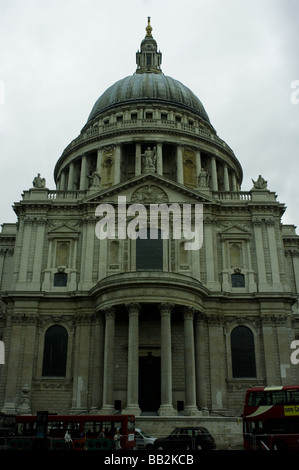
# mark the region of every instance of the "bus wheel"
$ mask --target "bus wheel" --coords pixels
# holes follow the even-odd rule
[[[287,445],[285,441],[281,440],[278,440],[273,443],[273,450],[279,450],[279,451],[283,450],[287,450]]]

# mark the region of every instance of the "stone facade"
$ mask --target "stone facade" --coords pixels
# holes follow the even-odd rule
[[[153,38],[149,24],[137,58],[137,74],[114,85],[100,97],[79,136],[64,150],[55,167],[56,190],[50,190],[39,174],[34,180],[32,188],[24,191],[21,201],[13,205],[18,218],[17,224],[3,224],[0,236],[0,338],[5,346],[5,364],[0,366],[0,409],[6,413],[33,413],[41,409],[59,413],[98,413],[131,412],[137,415],[156,413],[161,416],[223,414],[241,414],[245,389],[251,385],[298,384],[298,369],[290,361],[290,346],[298,331],[299,239],[292,225],[282,225],[281,218],[286,209],[261,176],[254,183],[251,191],[241,192],[242,168],[232,150],[217,134],[199,100],[186,87],[161,73],[161,55]],[[99,239],[95,230],[98,219],[96,208],[108,203],[119,217],[119,197],[126,198],[126,211],[131,204],[141,204],[148,209],[153,204],[203,206],[203,245],[197,250],[184,250],[185,239],[159,239],[151,252],[137,240],[119,237]],[[130,213],[125,220],[127,224],[135,218]]]

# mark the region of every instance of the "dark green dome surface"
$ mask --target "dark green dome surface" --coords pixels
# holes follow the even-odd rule
[[[201,102],[192,91],[180,82],[170,77],[160,73],[138,73],[131,76],[128,76],[118,81],[108,88],[97,100],[88,118],[88,122],[99,114],[122,104],[131,104],[141,102],[157,102],[163,104],[171,104],[189,110],[198,114],[201,118],[210,123],[209,118]]]

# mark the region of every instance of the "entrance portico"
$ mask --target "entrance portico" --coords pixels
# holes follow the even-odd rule
[[[196,403],[196,376],[194,334],[193,327],[195,312],[193,308],[185,306],[180,306],[166,302],[157,304],[130,303],[108,309],[104,312],[106,325],[104,338],[103,377],[103,401],[100,413],[113,412],[115,405],[115,398],[117,394],[114,377],[115,368],[116,318],[127,316],[127,373],[126,405],[122,412],[138,415],[145,413],[156,413],[163,416],[169,416],[177,414],[177,401],[184,402],[184,413],[190,415],[199,413]],[[151,338],[151,330],[156,332],[160,329],[160,342],[157,342],[157,336],[153,334]],[[175,342],[172,336],[172,322],[175,326]],[[174,368],[173,357],[175,351],[177,368]],[[173,379],[175,373],[175,386]],[[173,389],[177,389],[175,394]]]

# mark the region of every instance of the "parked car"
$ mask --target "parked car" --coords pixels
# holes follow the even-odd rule
[[[165,438],[159,438],[155,440],[154,445],[154,451],[174,451],[178,452],[182,451],[209,450],[216,449],[216,444],[214,439],[208,430],[204,427],[182,427],[178,428],[175,428],[169,436]]]
[[[144,450],[152,450],[156,438],[150,436],[142,430],[138,428],[135,428],[135,433],[136,449],[139,450],[143,449]]]

